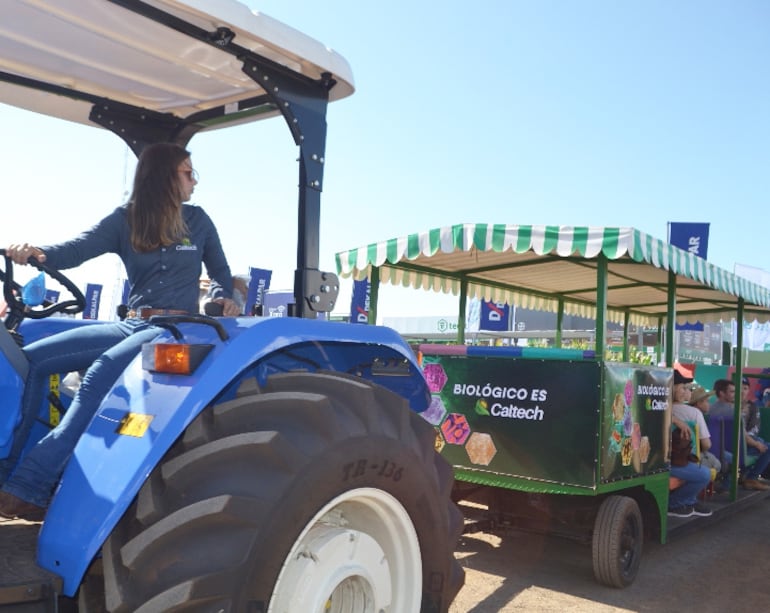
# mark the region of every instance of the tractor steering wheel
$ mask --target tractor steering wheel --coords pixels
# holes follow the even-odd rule
[[[24,318],[39,319],[45,318],[57,313],[74,314],[84,311],[86,304],[85,297],[79,288],[67,277],[57,270],[39,261],[33,257],[29,258],[28,263],[57,281],[72,295],[73,299],[59,302],[44,308],[35,310],[27,307],[21,298],[22,290],[21,286],[13,280],[13,261],[6,253],[6,249],[0,249],[0,255],[5,258],[5,272],[0,271],[0,280],[3,284],[3,295],[9,310],[5,323],[6,328],[15,330]]]

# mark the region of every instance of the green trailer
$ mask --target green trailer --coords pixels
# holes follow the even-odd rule
[[[767,494],[737,490],[737,465],[731,492],[712,501],[716,513],[711,518],[668,518],[669,456],[675,324],[699,322],[765,320],[770,316],[770,291],[634,228],[460,224],[337,253],[337,268],[342,277],[371,280],[369,322],[375,322],[381,283],[458,295],[457,337],[454,342],[415,345],[433,400],[422,416],[436,428],[436,447],[455,468],[454,498],[463,505],[471,529],[524,528],[571,537],[591,544],[595,577],[601,583],[618,588],[632,583],[638,571],[644,540],[656,539],[663,543],[674,533],[716,521]],[[478,345],[466,342],[466,309],[472,298],[556,312],[555,347]],[[593,344],[583,348],[563,348],[561,323],[568,314],[594,319]],[[632,362],[629,332],[632,327],[657,328],[661,341],[651,365]],[[607,327],[612,322],[623,327],[622,361],[607,359]],[[738,363],[730,371],[739,382],[744,368]],[[742,326],[738,326],[738,356],[742,356]]]

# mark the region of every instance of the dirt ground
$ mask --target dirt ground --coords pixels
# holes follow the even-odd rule
[[[634,584],[623,590],[604,587],[594,582],[590,547],[561,539],[513,532],[499,536],[482,533],[467,534],[461,540],[456,555],[466,570],[466,583],[450,608],[450,613],[502,613],[519,612],[599,613],[618,612],[655,613],[698,611],[702,613],[733,611],[770,611],[770,583],[768,579],[767,549],[770,544],[770,497],[724,519],[665,544],[646,543],[639,573]]]

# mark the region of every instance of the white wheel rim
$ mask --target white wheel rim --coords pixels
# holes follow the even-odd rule
[[[304,528],[292,547],[279,574],[268,611],[274,613],[398,613],[419,610],[422,590],[422,571],[420,550],[416,532],[408,513],[396,498],[384,491],[372,488],[361,488],[346,492],[325,505]]]

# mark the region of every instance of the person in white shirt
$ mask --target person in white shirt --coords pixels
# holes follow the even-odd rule
[[[699,492],[705,488],[711,480],[711,470],[697,461],[690,460],[685,466],[670,466],[670,475],[684,481],[684,484],[670,491],[668,514],[675,517],[708,516],[712,514],[711,508],[697,499]],[[696,408],[688,404],[690,400],[692,377],[685,376],[675,367],[674,374],[672,421],[674,426],[680,430],[683,438],[692,439],[691,429],[687,422],[691,421],[697,424],[698,434],[702,450],[708,451],[711,445],[710,434],[702,413]],[[697,459],[693,452],[691,457]]]

